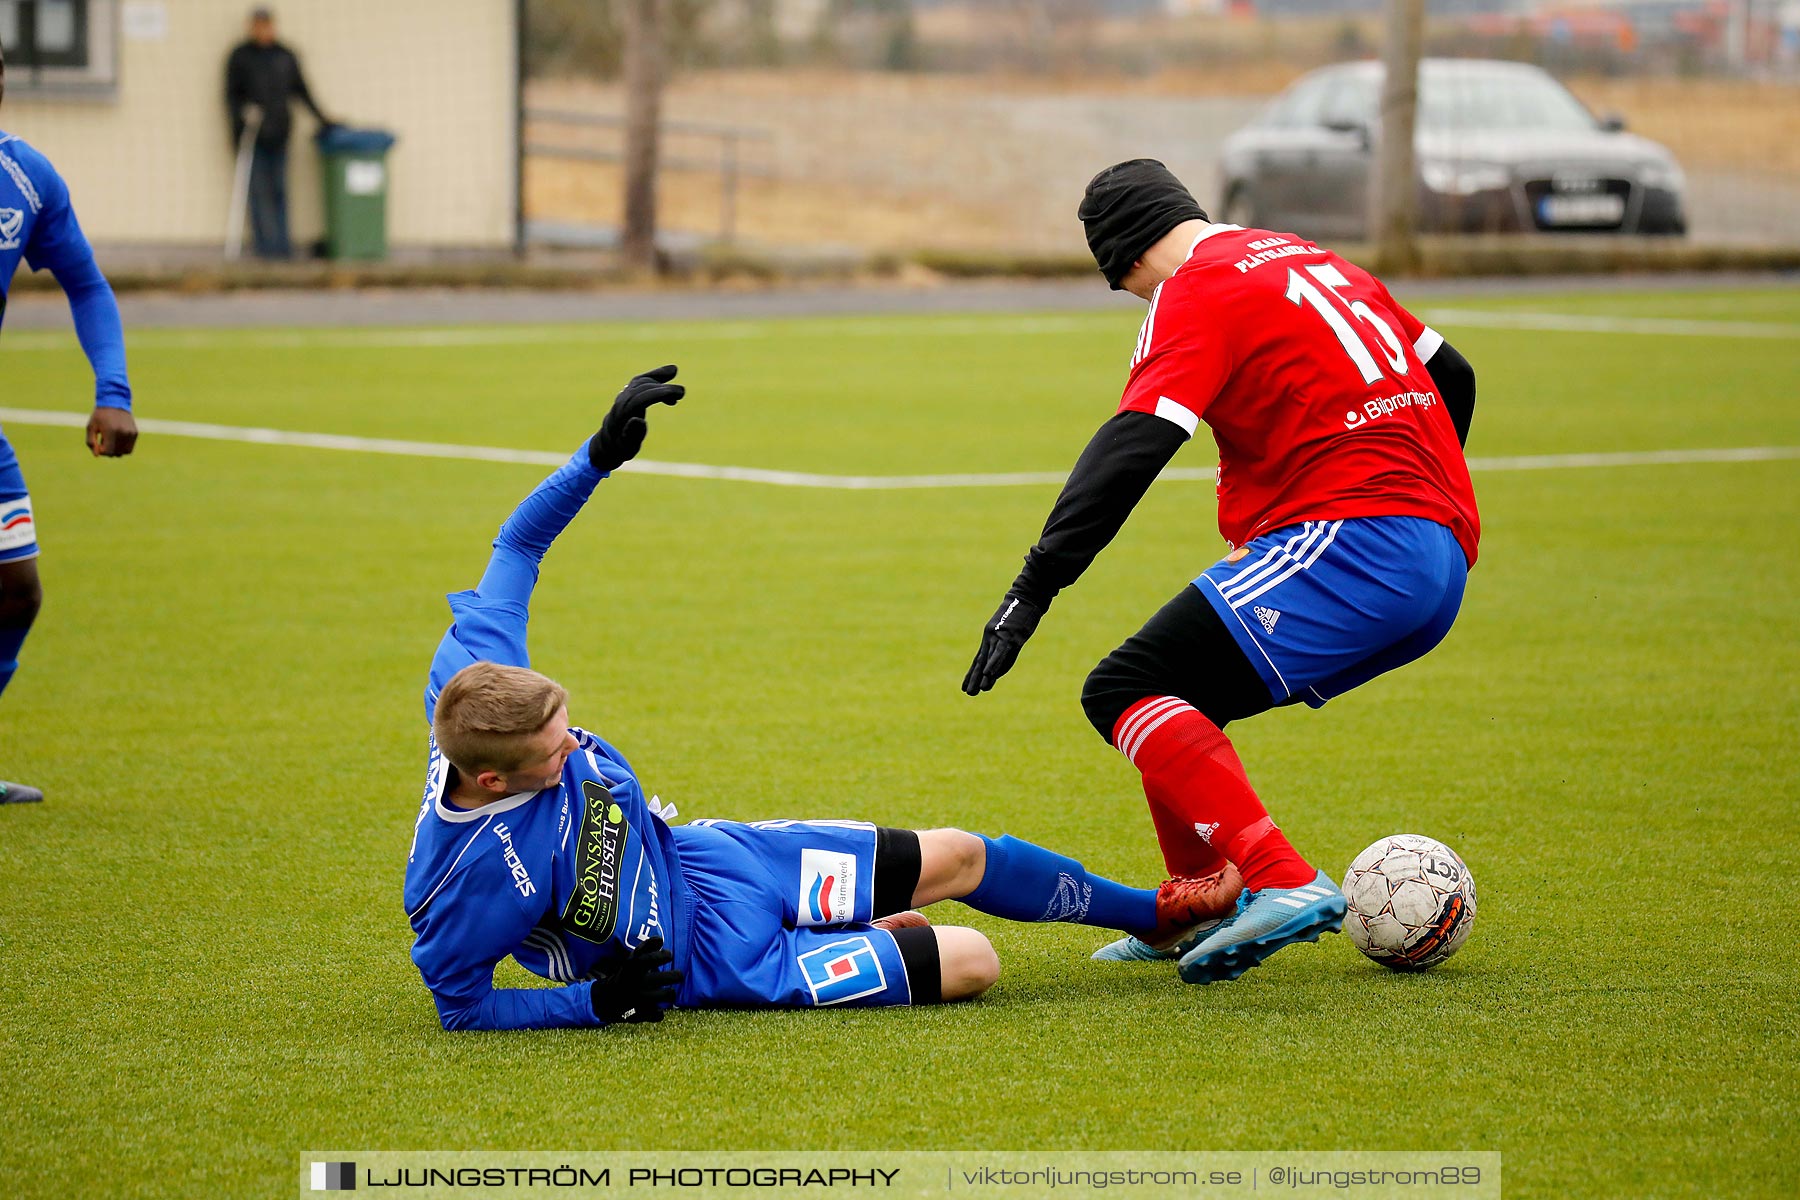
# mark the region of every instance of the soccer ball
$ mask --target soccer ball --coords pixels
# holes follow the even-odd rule
[[[1476,888],[1466,864],[1448,846],[1425,836],[1402,834],[1382,838],[1360,853],[1351,864],[1342,887],[1348,905],[1342,931],[1365,956],[1397,971],[1425,970],[1454,954],[1471,932],[1476,912]]]

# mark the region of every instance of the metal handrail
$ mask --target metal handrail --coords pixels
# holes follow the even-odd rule
[[[689,121],[662,120],[659,127],[664,134],[718,138],[719,158],[716,167],[721,177],[720,240],[728,245],[735,240],[738,181],[743,174],[772,179],[774,171],[766,167],[746,166],[741,162],[740,145],[743,141],[772,142],[775,134],[767,130]],[[617,129],[626,124],[622,115],[573,110],[530,108],[523,111],[523,123]],[[523,147],[525,154],[583,162],[615,162],[623,160],[623,152],[531,141]],[[680,170],[705,170],[714,165],[684,158],[664,159],[664,166]]]
[[[770,141],[775,137],[772,131],[753,128],[698,122],[663,119],[659,125],[664,132],[747,140]],[[526,120],[557,124],[588,125],[620,128],[624,123],[623,115],[572,110],[528,108],[524,114]]]
[[[614,163],[623,161],[623,151],[563,145],[541,142],[528,142],[524,148],[526,155],[594,163]],[[710,159],[678,156],[659,156],[659,166],[674,170],[699,172],[719,169],[720,164]],[[737,171],[742,175],[757,178],[774,178],[774,169],[762,165],[740,164]]]

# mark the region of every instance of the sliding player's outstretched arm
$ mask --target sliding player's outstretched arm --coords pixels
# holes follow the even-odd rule
[[[659,1020],[683,979],[658,939],[646,939],[607,976],[546,988],[495,988],[492,980],[497,964],[522,946],[548,913],[550,898],[519,859],[527,843],[513,844],[515,818],[503,809],[484,815],[484,804],[464,805],[452,798],[455,838],[434,843],[443,856],[433,860],[430,839],[423,859],[417,832],[408,872],[408,916],[417,936],[411,953],[447,1030],[479,1030],[572,1027]],[[545,552],[586,503],[598,481],[639,452],[647,432],[646,413],[653,404],[678,402],[685,389],[670,382],[677,370],[669,365],[636,377],[619,394],[597,434],[522,501],[500,528],[488,565],[475,589],[449,596],[454,618],[435,655],[425,697],[427,721],[436,715],[445,688],[457,673],[477,662],[528,668],[526,637],[529,602]],[[527,758],[508,774],[492,772],[501,783],[493,799],[533,794],[558,784],[562,762],[573,748],[566,709],[558,707],[534,738]],[[419,820],[422,831],[457,779],[446,750],[437,745]],[[467,685],[462,698],[445,699],[445,712],[452,715],[467,698]]]
[[[599,482],[641,449],[647,430],[646,411],[657,403],[676,404],[686,392],[681,385],[671,383],[678,369],[670,364],[634,377],[619,394],[600,428],[569,461],[539,484],[504,522],[494,542],[492,555],[476,588],[449,596],[454,619],[434,657],[425,696],[426,718],[431,719],[440,690],[456,672],[476,661],[489,661],[511,666],[529,666],[526,636],[529,602],[545,552],[586,503]]]

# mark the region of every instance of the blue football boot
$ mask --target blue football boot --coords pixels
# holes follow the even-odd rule
[[[0,804],[27,803],[43,802],[44,795],[41,790],[18,783],[0,782]]]
[[[1128,936],[1108,944],[1093,952],[1091,959],[1102,961],[1156,961],[1177,959],[1184,951],[1183,947],[1197,944],[1197,938],[1184,939],[1168,950],[1159,950],[1135,936]],[[1214,921],[1205,931],[1210,931],[1222,922]]]
[[[1180,957],[1179,973],[1184,982],[1200,984],[1237,978],[1280,949],[1296,942],[1316,942],[1323,933],[1340,931],[1346,908],[1345,898],[1335,883],[1322,870],[1311,883],[1288,889],[1267,888],[1243,893],[1247,899],[1240,912]]]

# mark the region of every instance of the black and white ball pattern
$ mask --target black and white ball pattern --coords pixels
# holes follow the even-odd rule
[[[1399,834],[1378,840],[1355,858],[1342,884],[1348,908],[1342,931],[1368,958],[1399,971],[1425,970],[1454,954],[1469,936],[1476,912],[1476,888],[1465,862],[1445,844],[1421,835]]]

